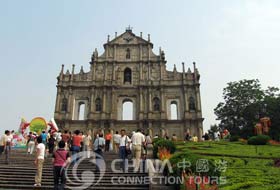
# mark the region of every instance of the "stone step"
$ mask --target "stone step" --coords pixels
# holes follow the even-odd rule
[[[37,187],[32,186],[34,185],[23,185],[5,184],[7,185],[2,185],[1,184],[0,189],[11,190],[16,190],[29,189],[27,190],[33,189],[48,190],[53,189],[53,187],[52,185]],[[100,190],[108,190],[108,187],[111,190],[147,190],[150,188],[146,187],[136,187],[118,186],[114,186],[110,187],[106,186],[92,186],[85,189]],[[76,187],[75,186],[75,190],[83,190],[86,188]],[[65,188],[70,190],[73,188]]]
[[[17,177],[21,179],[25,179],[23,178],[33,176],[36,174],[36,171],[35,171],[31,173],[16,173],[1,172],[0,170],[0,180],[3,176],[4,177],[10,178]],[[106,173],[106,176],[105,174],[104,178],[109,177],[121,176],[124,177],[136,177],[147,176],[147,174],[145,173],[136,173],[138,174],[132,173]],[[43,171],[43,176],[46,177],[53,177],[53,173],[52,172],[48,173],[44,173]],[[69,173],[68,176],[71,177],[75,174]],[[80,174],[82,173],[77,173],[78,176],[82,175]],[[98,174],[97,174],[95,175],[100,175]]]
[[[35,155],[27,155],[24,150],[13,150],[10,158],[10,162],[7,166],[3,156],[0,157],[0,189],[53,189],[53,168],[51,160],[51,157],[47,157],[44,162],[42,180],[42,187],[38,188],[33,187],[36,170],[34,163]],[[92,176],[86,176],[82,178],[83,180],[82,182],[92,184],[88,189],[95,189],[99,190],[104,189],[118,190],[122,189],[127,190],[149,190],[149,184],[144,184],[142,180],[148,177],[148,173],[134,173],[133,168],[129,168],[129,170],[127,173],[119,172],[116,173],[112,171],[111,166],[111,162],[115,159],[119,159],[119,156],[113,152],[104,152],[104,157],[106,165],[106,170],[104,175],[102,179],[95,184],[99,178],[100,174],[95,172],[94,174],[95,179],[92,179]],[[76,175],[79,179],[77,180],[72,172],[72,165],[68,169],[68,177],[66,185],[70,185],[68,189],[84,189],[79,186],[83,185],[80,180],[83,172],[88,171],[94,172],[96,168],[96,166],[90,162],[95,158],[88,159],[84,159],[79,165],[76,171]],[[119,176],[123,179],[129,178],[130,180],[134,178],[139,180],[133,181],[128,181],[124,182],[118,181]],[[119,169],[120,163],[116,163],[116,168]],[[112,178],[116,179],[114,183],[112,182]],[[132,165],[132,161],[129,161],[129,164]],[[72,185],[73,182],[77,184]]]

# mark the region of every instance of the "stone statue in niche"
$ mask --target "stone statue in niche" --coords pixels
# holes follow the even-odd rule
[[[160,111],[160,102],[159,98],[155,97],[157,98],[154,98],[154,111]]]
[[[189,100],[189,109],[193,111],[197,110],[196,109],[195,101],[194,97],[190,97]]]
[[[96,107],[96,111],[98,111],[98,112],[102,111],[101,99],[99,98],[97,98],[95,102]]]
[[[126,50],[126,59],[130,59],[131,57],[130,53],[130,49],[128,47]]]
[[[67,112],[67,98],[64,97],[62,100],[61,112],[62,111]]]

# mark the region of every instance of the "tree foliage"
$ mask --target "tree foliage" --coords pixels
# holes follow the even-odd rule
[[[214,110],[218,120],[220,121],[219,127],[222,129],[226,128],[230,131],[232,135],[239,135],[242,137],[247,138],[254,135],[253,133],[255,124],[259,121],[260,117],[267,116],[271,118],[272,122],[272,126],[270,131],[273,138],[277,140],[280,136],[280,100],[279,89],[275,87],[269,87],[265,90],[262,90],[259,80],[255,79],[250,80],[243,80],[235,82],[230,82],[223,90],[223,96],[224,102],[220,102]]]
[[[219,132],[221,130],[219,126],[215,124],[216,125],[211,125],[209,130],[208,131],[209,136],[213,139],[214,138],[214,134],[215,132]]]

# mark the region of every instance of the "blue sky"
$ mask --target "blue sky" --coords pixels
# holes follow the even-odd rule
[[[186,63],[186,67],[192,67],[192,62],[196,60],[201,76],[201,84],[203,115],[205,117],[204,128],[208,129],[210,125],[216,123],[213,111],[218,102],[222,100],[222,90],[227,82],[244,79],[259,78],[264,88],[268,86],[279,86],[280,54],[280,1],[264,0],[236,0],[232,1],[216,0],[183,0],[165,1],[161,0],[121,1],[98,1],[88,0],[74,1],[34,0],[18,1],[12,0],[8,1],[0,0],[0,60],[1,68],[0,83],[1,87],[0,100],[0,113],[2,122],[0,128],[1,133],[6,129],[17,129],[20,122],[20,117],[24,117],[29,121],[36,116],[42,116],[49,120],[53,116],[56,92],[56,78],[63,63],[68,70],[74,63],[78,71],[82,64],[87,72],[89,68],[89,60],[95,47],[101,53],[108,34],[113,37],[115,32],[122,33],[129,24],[133,27],[133,32],[138,35],[143,31],[143,36],[147,38],[147,33],[151,34],[151,40],[154,44],[154,52],[158,53],[158,48],[162,47],[166,54],[167,67],[170,71],[175,63],[180,72],[182,60]]]

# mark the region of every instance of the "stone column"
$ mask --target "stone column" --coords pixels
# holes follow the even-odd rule
[[[72,68],[72,70],[70,84],[72,85],[74,79],[75,65],[73,63]]]
[[[72,89],[70,87],[69,91],[68,102],[68,108],[69,108],[67,112],[67,119],[69,120],[73,120],[74,116],[73,118],[74,114],[73,109],[75,101],[73,100],[76,98],[74,98]]]
[[[96,63],[93,64],[92,73],[92,80],[95,81],[96,79]]]
[[[141,61],[139,67],[140,67],[139,70],[140,70],[139,73],[139,83],[140,85],[143,80],[143,64]]]
[[[160,71],[160,85],[162,81],[162,52],[160,47],[159,49],[159,53],[160,59],[159,63]]]
[[[106,84],[107,84],[107,67],[108,63],[106,61],[105,64],[103,68],[104,70],[104,79],[103,83]]]
[[[112,71],[112,76],[113,86],[116,79],[115,68],[115,62],[113,62]]]
[[[117,49],[115,44],[114,47],[114,59],[113,57],[114,61],[116,61],[117,57]]]
[[[143,48],[141,43],[139,46],[139,60],[142,61]]]
[[[184,88],[184,92],[185,106],[185,111],[189,111],[189,106],[188,103],[189,105],[188,95],[188,91],[186,87],[182,87]]]
[[[142,63],[143,59],[142,57],[143,49],[143,48],[141,44],[140,45],[139,52],[140,50],[139,55],[140,62],[139,66],[140,64],[139,68],[140,66],[139,70],[140,70],[139,74],[140,76],[139,77],[140,83],[143,79],[143,61]]]
[[[151,69],[150,56],[150,45],[148,45],[148,78],[149,82],[151,78]]]
[[[111,95],[112,99],[111,109],[110,118],[112,119],[116,119],[115,116],[116,118],[116,113],[115,115],[116,111],[116,104],[117,102],[115,92],[114,86],[111,91]]]
[[[160,102],[161,106],[160,104],[161,112],[161,119],[166,119],[166,104],[164,95],[164,91],[162,87],[161,86],[160,93]]]
[[[102,117],[101,115],[102,119],[105,119],[105,114],[107,111],[106,106],[107,108],[106,101],[106,89],[104,86],[103,90],[103,94],[102,103],[103,101],[102,106]]]
[[[141,86],[139,89],[139,116],[138,114],[139,120],[142,120],[143,118],[143,111],[144,113],[143,106],[143,102],[144,104],[143,97],[143,90]]]
[[[151,90],[152,89],[148,88],[148,117],[149,119],[152,118],[152,99]]]
[[[89,112],[90,110],[90,114],[89,117],[91,119],[93,119],[93,114],[95,110],[95,98],[94,91],[94,87],[91,88],[90,101],[90,106],[89,104],[90,109]]]
[[[57,89],[56,103],[55,110],[56,113],[60,112],[60,107],[61,101],[60,103],[61,99],[61,95],[59,94],[61,94],[61,90],[59,86]]]
[[[196,97],[197,107],[197,111],[200,111],[201,113],[201,102],[200,91],[199,86],[196,86]]]

